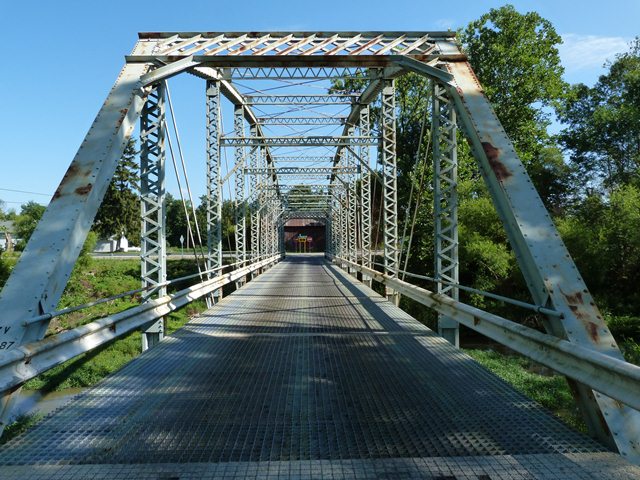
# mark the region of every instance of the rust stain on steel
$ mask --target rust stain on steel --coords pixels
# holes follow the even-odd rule
[[[567,301],[569,307],[576,317],[579,320],[583,323],[587,330],[587,332],[592,340],[597,343],[599,340],[599,325],[591,320],[589,314],[580,308],[585,305],[584,298],[582,292],[578,291],[574,293],[565,293],[560,291]]]
[[[499,181],[501,182],[511,177],[512,174],[507,168],[500,160],[500,149],[496,148],[495,146],[488,142],[482,142],[482,146],[486,155],[490,165],[496,176]]]
[[[64,185],[73,178],[77,176],[79,172],[79,168],[75,162],[70,165],[58,187],[53,195],[52,200],[55,200],[64,194],[62,192]]]
[[[128,108],[124,108],[120,110],[120,116],[117,121],[116,124],[116,129],[120,127],[122,124],[128,112]]]
[[[583,304],[584,302],[583,295],[582,297],[582,292],[579,291],[574,294],[565,294],[563,291],[563,294],[569,303],[574,304]]]
[[[598,325],[595,323],[591,321],[590,320],[587,324],[588,332],[591,338],[596,342],[598,341],[599,337],[598,329]]]
[[[80,187],[76,188],[75,191],[78,195],[87,195],[92,189],[93,185],[90,183],[87,184],[87,185]]]

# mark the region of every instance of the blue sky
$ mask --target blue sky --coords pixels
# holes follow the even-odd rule
[[[20,203],[33,200],[46,204],[60,181],[123,63],[123,56],[130,52],[139,31],[350,30],[440,30],[464,26],[490,9],[508,3],[503,1],[393,0],[300,2],[247,0],[240,2],[193,1],[187,2],[156,0],[150,2],[120,1],[25,1],[4,1],[0,7],[0,30],[6,40],[0,78],[0,172],[0,198],[6,202],[6,207],[19,209]],[[565,41],[560,51],[568,81],[592,84],[603,71],[601,64],[626,48],[629,41],[639,33],[640,0],[578,1],[511,1],[520,12],[535,10],[552,22]],[[203,126],[202,81],[190,77],[172,80],[171,86],[194,195],[204,193]],[[169,181],[169,190],[176,194],[175,181]],[[18,193],[6,189],[33,192]]]

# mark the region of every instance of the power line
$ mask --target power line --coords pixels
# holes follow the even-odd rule
[[[28,202],[22,201],[14,201],[0,200],[0,203],[13,204],[24,204]],[[41,205],[45,206],[47,205],[39,202],[33,202]]]
[[[27,191],[12,189],[4,188],[0,188],[0,190],[5,191],[19,193],[23,193],[37,195],[47,196],[51,196],[51,194],[37,192]]]

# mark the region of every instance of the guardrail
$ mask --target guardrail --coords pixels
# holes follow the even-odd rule
[[[347,265],[404,295],[498,342],[523,355],[562,374],[588,386],[594,390],[621,402],[640,411],[640,367],[608,355],[533,329],[458,301],[444,295],[438,294],[342,258],[326,254],[327,258]]]
[[[252,272],[281,260],[281,255],[276,255],[255,263],[200,283],[174,293],[144,303],[140,305],[49,337],[39,341],[26,344],[0,354],[0,392],[13,390],[30,379],[62,363],[162,317]]]

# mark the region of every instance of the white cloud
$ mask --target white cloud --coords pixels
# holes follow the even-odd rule
[[[569,33],[562,34],[563,44],[559,46],[559,53],[564,66],[567,72],[583,70],[595,68],[600,68],[608,60],[613,60],[616,54],[628,50],[629,39],[622,37],[615,37],[592,35],[584,35]]]

